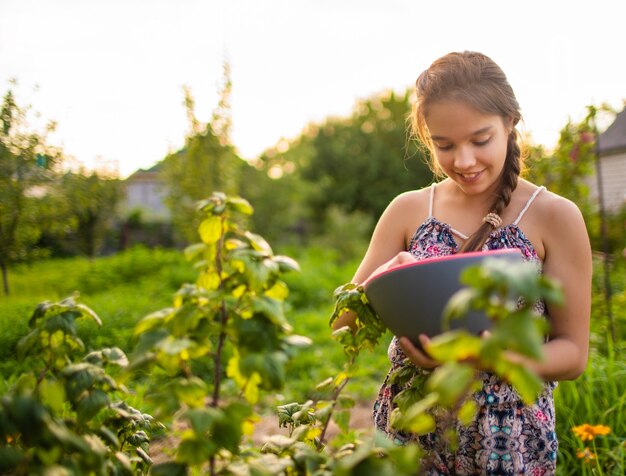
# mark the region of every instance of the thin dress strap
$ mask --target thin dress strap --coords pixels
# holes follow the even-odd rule
[[[433,213],[434,193],[436,185],[436,182],[431,185],[430,198],[429,213],[429,217],[433,217]],[[469,237],[456,229],[449,225],[447,225],[450,231],[454,234],[465,240],[469,239]]]
[[[534,200],[539,193],[546,189],[546,187],[545,186],[541,186],[536,189],[528,200],[516,219],[513,223],[513,225],[518,225],[519,222]]]
[[[437,182],[433,182],[430,188],[430,192],[429,211],[429,218],[433,216],[433,208],[434,194],[436,183]]]

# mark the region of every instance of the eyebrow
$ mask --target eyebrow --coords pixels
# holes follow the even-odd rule
[[[482,134],[487,132],[491,130],[493,127],[492,125],[489,125],[485,127],[475,131],[470,134],[470,136],[474,136]],[[432,137],[431,135],[431,140],[435,141],[442,140],[449,140],[447,137],[434,135]]]

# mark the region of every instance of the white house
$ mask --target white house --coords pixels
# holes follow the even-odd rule
[[[621,207],[626,205],[626,108],[617,115],[614,121],[605,132],[599,135],[598,142],[599,168],[600,167],[603,192],[604,207],[607,212],[617,212]],[[591,197],[598,197],[598,182],[595,175],[590,183]]]
[[[163,222],[169,221],[170,215],[169,211],[164,202],[167,193],[163,182],[159,175],[159,170],[161,166],[161,161],[154,166],[147,170],[139,169],[131,175],[125,180],[126,194],[125,209],[126,213],[131,213],[134,211],[140,211],[142,220]]]

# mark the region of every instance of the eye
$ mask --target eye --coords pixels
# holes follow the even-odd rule
[[[491,137],[488,138],[484,140],[474,142],[474,145],[479,146],[484,146],[488,144],[490,142],[491,138]]]
[[[439,150],[444,151],[450,150],[452,149],[452,145],[448,144],[439,144],[435,143],[435,147]]]

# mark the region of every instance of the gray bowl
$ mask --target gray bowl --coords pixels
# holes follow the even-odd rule
[[[369,279],[364,286],[366,296],[371,306],[388,329],[397,337],[406,336],[418,345],[418,335],[425,334],[431,338],[445,331],[442,316],[445,307],[451,296],[464,287],[460,281],[460,276],[465,267],[479,265],[486,259],[502,259],[514,262],[524,261],[521,252],[515,248],[480,252],[461,253],[447,256],[430,258],[400,266],[383,272]],[[465,329],[477,335],[491,327],[491,321],[483,312],[471,311],[465,317],[451,320],[448,329]]]

